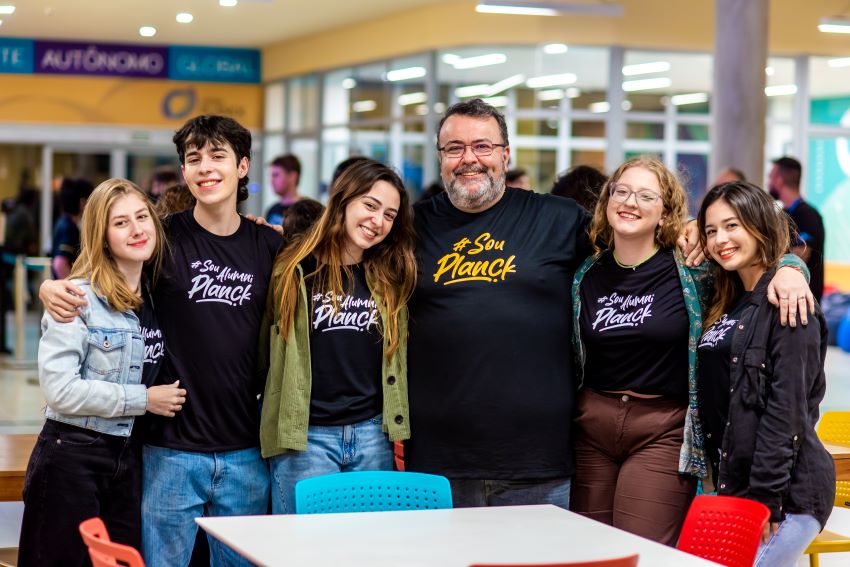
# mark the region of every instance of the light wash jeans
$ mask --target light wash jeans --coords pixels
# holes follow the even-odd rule
[[[452,491],[453,504],[455,508],[497,506],[552,504],[568,510],[570,496],[571,478],[561,478],[546,480],[502,480],[470,479],[450,479]]]
[[[799,558],[821,530],[820,524],[813,516],[806,514],[787,514],[784,521],[780,523],[777,532],[768,543],[760,546],[756,556],[754,567],[796,567]]]
[[[317,476],[341,472],[384,470],[393,470],[393,454],[392,445],[382,430],[382,419],[380,415],[374,418],[350,425],[338,426],[308,426],[306,451],[298,451],[290,450],[269,459],[269,463],[272,480],[272,510],[274,514],[288,514],[295,513],[295,484],[301,480]]]
[[[143,450],[142,537],[144,559],[148,567],[181,567],[189,564],[198,527],[194,519],[201,516],[257,515],[268,513],[269,477],[267,465],[257,448],[215,453],[188,452],[146,445]],[[213,537],[208,537],[210,552],[210,565],[215,566],[252,565],[248,561]]]

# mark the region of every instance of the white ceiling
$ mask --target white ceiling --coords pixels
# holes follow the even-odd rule
[[[258,48],[268,44],[426,5],[441,3],[447,0],[240,0],[236,7],[222,7],[217,0],[0,0],[0,4],[14,4],[17,10],[11,15],[1,16],[0,37],[11,37],[129,43],[201,45]],[[191,24],[177,24],[175,17],[178,12],[189,12],[195,17]],[[137,33],[141,26],[154,26],[157,30],[155,37],[143,38]]]

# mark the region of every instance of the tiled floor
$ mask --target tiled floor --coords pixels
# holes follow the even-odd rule
[[[0,367],[0,433],[19,433],[38,432],[43,422],[42,409],[44,402],[38,384],[35,363],[37,350],[39,317],[30,313],[25,327],[26,353],[23,363],[30,361],[28,366],[10,356],[2,356]],[[850,409],[850,354],[831,346],[826,359],[827,391],[821,406],[821,411]],[[20,520],[20,504],[0,504],[0,548],[16,544],[17,524]],[[821,566],[826,567],[850,566],[850,554],[826,554],[821,557]],[[10,318],[7,322],[7,342],[10,347],[14,339],[14,324]],[[799,565],[808,565],[804,558]]]

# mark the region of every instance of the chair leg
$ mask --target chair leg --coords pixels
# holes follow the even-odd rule
[[[816,553],[812,553],[809,555],[810,559],[810,567],[819,567],[819,554]]]

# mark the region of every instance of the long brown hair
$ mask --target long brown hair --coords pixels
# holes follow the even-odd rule
[[[109,227],[109,212],[114,203],[121,197],[135,193],[147,207],[155,229],[156,241],[153,253],[145,263],[145,267],[153,280],[157,277],[162,261],[165,239],[163,228],[148,198],[137,185],[125,179],[113,178],[98,185],[88,198],[81,220],[81,246],[80,253],[74,264],[69,277],[88,279],[96,293],[104,296],[112,309],[119,311],[135,310],[141,306],[142,300],[128,285],[123,275],[120,271],[107,246],[107,231]]]
[[[665,222],[656,229],[655,241],[658,246],[664,248],[674,246],[683,229],[687,214],[687,195],[677,176],[658,160],[650,156],[638,156],[628,160],[619,166],[604,185],[594,210],[589,237],[596,253],[600,253],[604,249],[599,245],[604,244],[605,249],[613,249],[614,241],[613,230],[607,218],[607,211],[612,185],[616,184],[627,170],[636,167],[641,167],[655,174],[660,186],[663,207],[666,214]]]
[[[345,231],[345,212],[349,203],[369,192],[377,181],[386,181],[397,189],[400,196],[400,206],[389,234],[378,244],[364,251],[363,264],[367,279],[379,294],[388,317],[386,328],[381,330],[388,339],[387,357],[392,356],[399,344],[399,317],[414,289],[416,278],[416,264],[414,256],[414,237],[411,205],[402,181],[394,170],[374,160],[365,159],[352,165],[341,174],[330,190],[330,198],[324,213],[308,232],[294,240],[276,259],[273,274],[273,286],[275,297],[279,297],[280,312],[279,333],[285,341],[294,319],[299,287],[297,268],[300,262],[311,254],[316,258],[317,266],[314,277],[318,285],[331,291],[334,299],[343,292],[343,281],[351,281],[352,271],[343,261],[347,237]]]
[[[764,190],[750,183],[739,181],[734,181],[713,187],[704,197],[698,216],[700,242],[703,249],[707,251],[706,219],[707,209],[716,202],[723,201],[733,209],[742,227],[755,239],[757,246],[757,263],[767,270],[776,268],[784,254],[790,250],[791,229],[788,215],[777,207],[775,203]],[[731,309],[742,288],[742,283],[737,272],[730,272],[715,265],[714,294],[711,305],[704,320],[704,328],[708,327]]]

